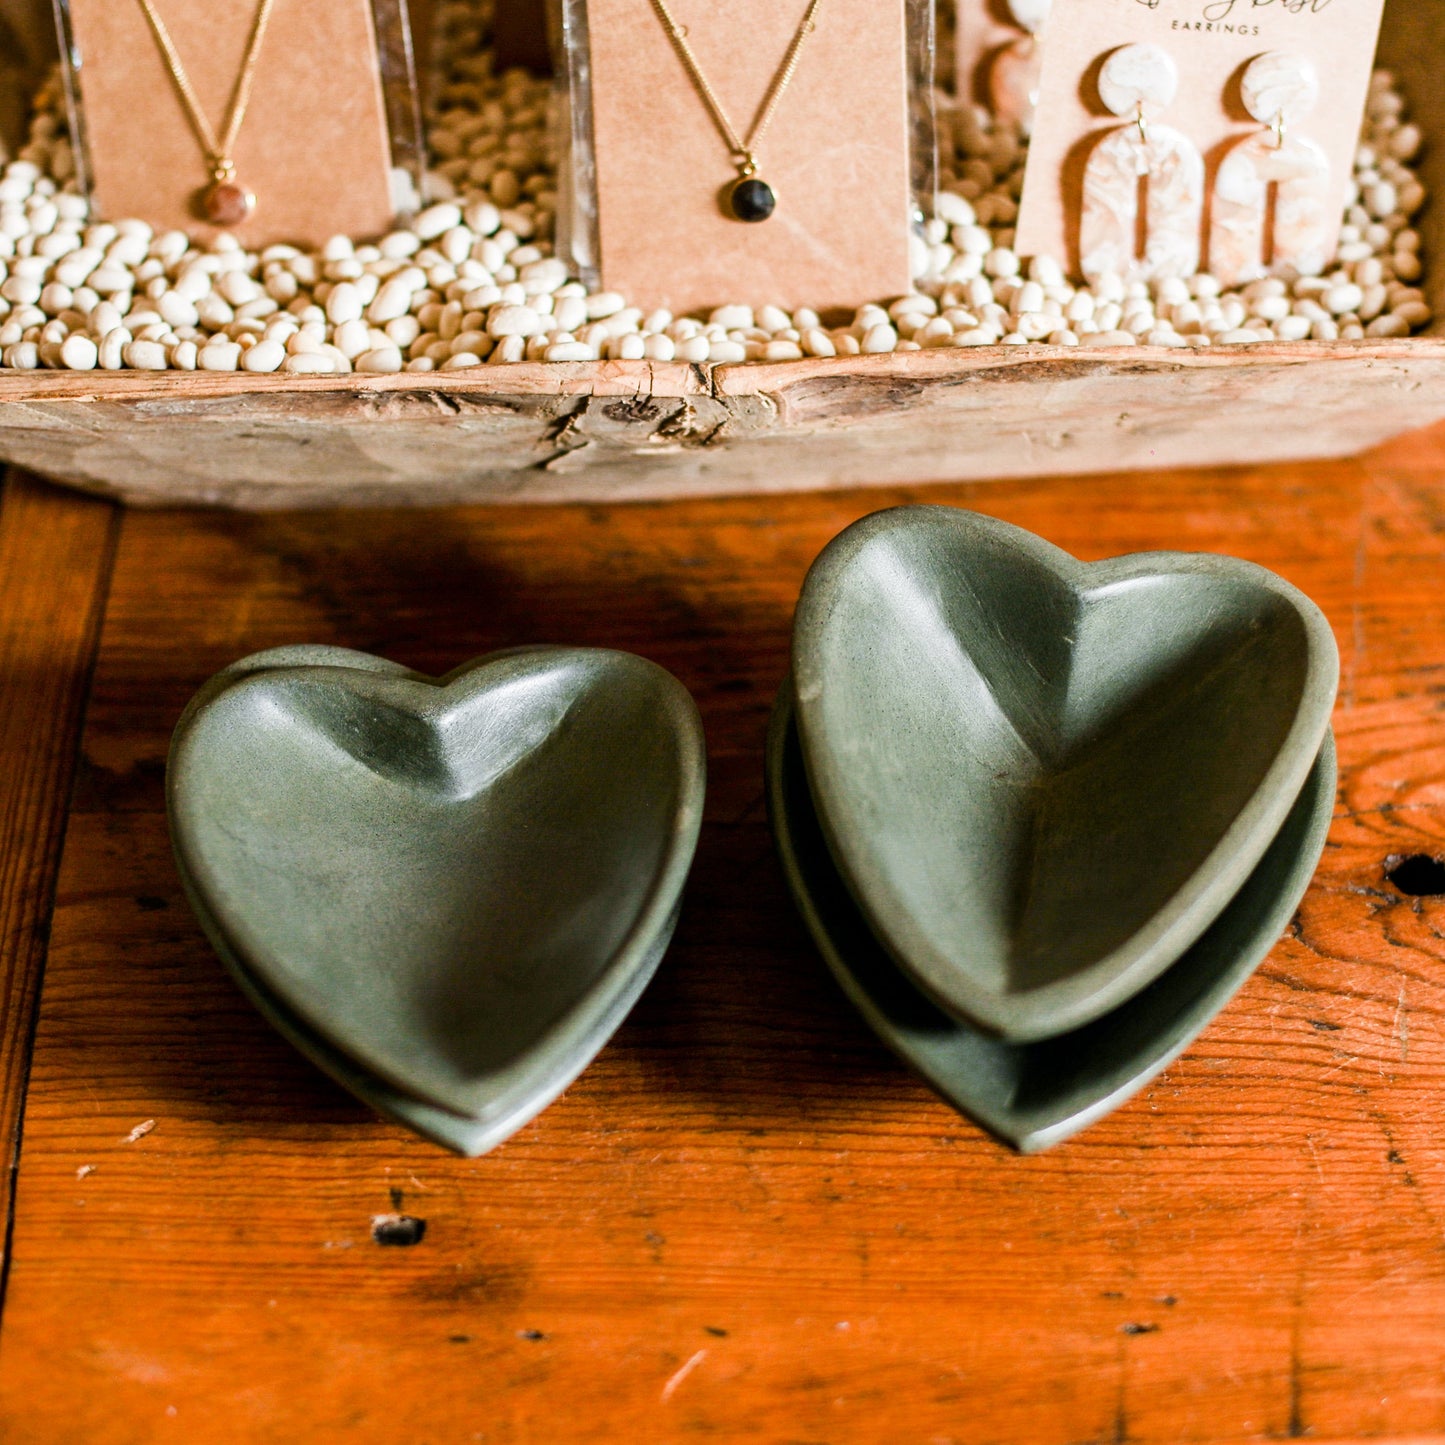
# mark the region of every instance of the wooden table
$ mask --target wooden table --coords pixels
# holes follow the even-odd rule
[[[1402,896],[1384,877],[1389,855],[1441,852],[1445,801],[1445,430],[1353,462],[657,505],[304,515],[124,512],[12,475],[0,513],[0,1120],[14,1163],[0,1355],[0,1435],[10,1445],[130,1442],[654,1442],[700,1438],[816,1445],[1445,1439],[1445,901]],[[1052,1154],[1020,1160],[942,1105],[874,1040],[841,999],[791,910],[765,823],[760,755],[771,697],[785,664],[792,601],[810,559],[837,530],[869,510],[913,498],[960,504],[1007,517],[1086,557],[1159,547],[1229,551],[1277,569],[1324,605],[1343,648],[1340,807],[1322,869],[1288,938],[1186,1057],[1133,1103]],[[255,649],[306,639],[363,647],[432,673],[508,643],[560,641],[635,649],[673,670],[699,698],[712,751],[708,818],[677,942],[632,1019],[565,1097],[490,1157],[464,1163],[374,1118],[276,1037],[232,987],[187,910],[168,851],[161,786],[168,734],[187,697],[216,668]],[[374,1243],[372,1217],[394,1212],[426,1220],[413,1248]]]

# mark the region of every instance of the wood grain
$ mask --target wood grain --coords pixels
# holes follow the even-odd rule
[[[1437,1126],[1445,1074],[1445,900],[1403,898],[1383,877],[1388,856],[1445,850],[1444,429],[1354,462],[650,505],[254,515],[131,513],[124,522],[79,765],[34,1053],[0,1361],[0,1421],[6,1442],[393,1442],[724,1441],[1051,1445],[1445,1440],[1445,1146]],[[1329,851],[1289,937],[1196,1046],[1143,1095],[1077,1139],[1040,1158],[1017,1159],[943,1106],[870,1036],[829,981],[790,908],[764,821],[760,757],[771,695],[785,668],[791,607],[808,562],[837,530],[876,507],[919,498],[971,506],[1031,528],[1085,558],[1158,547],[1227,551],[1271,566],[1321,601],[1342,643],[1341,796]],[[362,646],[431,672],[513,642],[560,641],[630,647],[674,670],[700,700],[712,752],[708,818],[680,932],[657,980],[611,1046],[557,1104],[490,1157],[462,1163],[376,1119],[288,1050],[233,990],[185,907],[166,843],[161,779],[169,730],[187,697],[212,671],[252,649],[305,639]],[[427,1220],[415,1248],[374,1244],[371,1218],[396,1211]]]
[[[724,367],[626,362],[517,364],[432,376],[303,378],[242,375],[0,372],[0,458],[64,482],[140,505],[194,503],[251,509],[453,503],[661,499],[799,490],[918,480],[982,479],[1346,455],[1445,417],[1445,340],[1432,337],[1394,342],[1276,344],[1208,352],[1000,346]]]
[[[610,362],[491,367],[434,378],[324,378],[0,372],[0,461],[142,506],[186,503],[247,508],[682,498],[937,480],[962,481],[1345,456],[1445,418],[1445,325],[1428,336],[1396,342],[1274,344],[1199,354],[1164,351],[992,347],[754,366],[703,367]],[[1385,14],[1380,60],[1398,70],[1406,97],[1427,138],[1445,133],[1445,92],[1438,84],[1439,57],[1445,53],[1445,11],[1440,6],[1391,4]],[[1445,207],[1432,206],[1418,219],[1427,255],[1445,255]],[[1431,195],[1445,190],[1445,146],[1427,144],[1420,172]],[[1421,284],[1445,316],[1445,268],[1431,264]]]
[[[7,1243],[29,1054],[39,998],[53,896],[86,691],[95,651],[112,553],[114,508],[99,502],[70,497],[15,473],[0,481],[0,1152],[6,1173],[0,1180],[0,1241]],[[0,1256],[0,1294],[5,1260]]]

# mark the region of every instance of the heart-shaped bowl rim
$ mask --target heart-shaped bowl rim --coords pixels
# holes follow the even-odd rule
[[[937,505],[909,505],[876,512],[851,525],[831,541],[810,567],[795,612],[791,653],[798,727],[813,798],[834,862],[875,933],[899,965],[944,1009],[1010,1041],[1027,1042],[1071,1031],[1111,1010],[1154,980],[1196,939],[1236,892],[1278,832],[1314,764],[1330,722],[1339,676],[1338,650],[1332,630],[1318,606],[1300,590],[1260,565],[1225,555],[1160,551],[1135,553],[1086,564],[1029,531],[976,512]],[[1291,725],[1253,795],[1182,888],[1119,948],[1081,969],[1017,995],[986,988],[954,965],[907,913],[874,906],[888,897],[880,869],[868,847],[837,824],[836,803],[852,784],[823,738],[818,712],[826,680],[813,662],[816,641],[829,624],[833,601],[863,549],[883,535],[942,517],[968,534],[1017,551],[1022,561],[1051,571],[1077,596],[1165,574],[1233,579],[1269,592],[1293,609],[1302,624],[1306,656],[1299,699]]]
[[[263,983],[249,974],[239,956],[217,949],[238,987],[267,1022],[314,1065],[379,1115],[461,1156],[473,1159],[491,1151],[531,1122],[590,1066],[631,1012],[670,945],[680,907],[680,902],[670,923],[655,940],[645,967],[632,977],[578,1043],[574,1054],[558,1067],[549,1059],[538,1060],[531,1076],[497,1100],[484,1121],[459,1115],[401,1092],[334,1047],[267,991]]]
[[[1248,900],[1258,913],[1232,963],[1181,1002],[1170,997],[1187,982],[1188,952],[1139,994],[1082,1029],[1057,1038],[1025,1044],[1008,1043],[942,1011],[892,959],[878,941],[831,861],[808,787],[795,730],[791,676],[780,689],[769,728],[766,763],[768,814],[788,888],[804,924],[841,991],[886,1046],[948,1103],[1019,1153],[1030,1154],[1049,1149],[1102,1119],[1133,1097],[1190,1047],[1228,1005],[1282,937],[1318,865],[1332,820],[1336,793],[1335,745],[1328,729],[1316,764],[1285,827],[1301,833],[1298,858],[1310,860],[1308,868],[1289,868],[1286,888],[1268,909]],[[1077,1087],[1067,1108],[1049,1100],[1026,1107],[1011,1093],[1004,1107],[958,1085],[959,1069],[1006,1080],[1010,1054],[1051,1055],[1051,1063],[1097,1064],[1102,1030],[1115,1035],[1121,1026],[1139,1034],[1140,1009],[1148,1011],[1150,997],[1175,1011],[1150,1029],[1154,1043],[1114,1061],[1080,1106]],[[1257,884],[1258,870],[1210,927],[1219,926]],[[851,961],[864,949],[866,973],[884,986],[881,999]],[[810,816],[800,819],[790,799],[799,793]],[[822,890],[813,875],[828,869]],[[1271,848],[1257,868],[1269,868]],[[1211,929],[1193,947],[1206,947]],[[799,749],[796,763],[787,756],[794,745]],[[807,840],[812,829],[819,834],[816,846]],[[958,1052],[975,1053],[975,1060],[955,1057]],[[822,854],[814,867],[805,856]]]
[[[167,767],[167,806],[174,856],[187,898],[216,952],[233,972],[239,967],[251,981],[258,982],[328,1048],[400,1094],[464,1120],[484,1125],[515,1112],[512,1102],[536,1073],[536,1058],[561,1057],[576,1050],[639,973],[651,974],[657,964],[654,942],[671,924],[696,852],[706,788],[706,752],[700,716],[689,692],[667,670],[637,655],[609,649],[538,646],[504,649],[469,661],[437,678],[372,654],[320,644],[302,644],[266,650],[241,659],[209,678],[187,705],[174,731]],[[414,1075],[394,1061],[360,1056],[343,1032],[284,987],[284,971],[260,967],[239,948],[210,904],[206,888],[190,862],[183,794],[188,786],[188,741],[200,717],[232,688],[262,674],[359,672],[434,686],[439,692],[465,677],[506,659],[540,656],[604,659],[615,665],[645,669],[664,683],[660,690],[674,725],[679,757],[678,804],[668,836],[665,858],[643,904],[606,967],[518,1055],[487,1075],[486,1090],[471,1090],[472,1098],[420,1088]]]

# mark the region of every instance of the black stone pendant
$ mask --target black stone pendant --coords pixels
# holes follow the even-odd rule
[[[728,194],[728,204],[733,216],[740,221],[754,223],[766,220],[773,214],[776,206],[776,197],[771,187],[758,177],[745,177],[733,185]]]

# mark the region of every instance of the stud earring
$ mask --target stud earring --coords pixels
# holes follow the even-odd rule
[[[1153,44],[1130,44],[1109,54],[1097,81],[1100,100],[1113,115],[1131,118],[1132,124],[1107,134],[1092,149],[1085,167],[1079,230],[1080,269],[1088,280],[1113,271],[1128,281],[1190,276],[1198,270],[1204,191],[1204,163],[1196,146],[1182,133],[1155,121],[1178,96],[1178,70],[1168,52]]]
[[[1306,58],[1271,51],[1252,60],[1242,76],[1241,93],[1246,111],[1267,129],[1245,138],[1227,153],[1216,174],[1211,210],[1210,260],[1213,271],[1225,285],[1238,285],[1286,268],[1300,275],[1318,275],[1326,268],[1338,222],[1329,222],[1330,164],[1326,152],[1316,143],[1290,130],[1314,110],[1321,92],[1317,72]]]
[[[1008,9],[1014,21],[1025,33],[1023,37],[1005,46],[994,55],[989,72],[989,89],[995,115],[1018,125],[1026,136],[1031,130],[1038,98],[1041,69],[1039,34],[1052,9],[1052,0],[1008,0]]]

